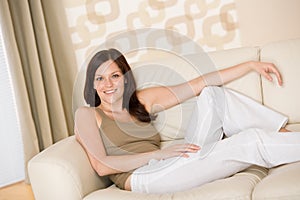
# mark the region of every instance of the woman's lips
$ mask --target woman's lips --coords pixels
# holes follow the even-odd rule
[[[113,90],[107,90],[103,92],[106,94],[111,94],[116,92],[118,90],[116,89],[111,89]]]

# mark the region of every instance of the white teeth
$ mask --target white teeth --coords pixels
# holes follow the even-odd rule
[[[114,90],[104,91],[104,93],[109,94],[113,93],[117,90],[115,88]]]

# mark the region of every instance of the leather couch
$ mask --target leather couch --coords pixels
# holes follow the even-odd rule
[[[30,161],[28,166],[30,179],[36,200],[92,200],[107,199],[111,200],[130,199],[160,199],[164,200],[171,199],[239,199],[243,200],[254,199],[300,199],[300,162],[292,163],[269,169],[257,166],[252,166],[245,170],[226,178],[208,183],[204,185],[186,191],[169,194],[141,194],[120,190],[105,177],[100,177],[95,173],[90,164],[85,152],[78,142],[71,136],[53,145],[37,155]],[[186,79],[191,78],[200,73],[215,69],[220,67],[224,68],[242,62],[250,60],[259,60],[275,63],[282,74],[284,82],[282,87],[269,82],[254,72],[228,84],[225,86],[240,92],[273,109],[290,117],[286,128],[300,132],[300,94],[299,90],[300,84],[300,38],[291,40],[272,43],[259,47],[246,47],[207,53],[212,65],[209,69],[196,72],[189,61],[196,60],[205,55],[191,55],[186,59],[179,58],[173,55],[165,55],[159,60],[160,64],[167,67]],[[162,147],[167,143],[181,141],[184,134],[184,125],[182,112],[189,106],[179,105],[159,115],[157,124],[162,136]],[[147,87],[147,80],[152,78],[158,74],[145,75],[145,70],[134,70],[139,87]],[[144,60],[132,64],[133,70],[140,66],[158,62],[154,52]],[[82,103],[82,81],[78,82],[79,93],[75,94],[74,101],[74,109]],[[162,79],[170,80],[170,75],[166,74]],[[157,53],[160,57],[163,53]],[[153,67],[152,71],[156,71]]]

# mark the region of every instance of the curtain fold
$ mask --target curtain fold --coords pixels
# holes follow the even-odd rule
[[[59,86],[61,93],[63,107],[66,118],[66,122],[69,133],[73,133],[73,126],[74,122],[73,117],[72,103],[73,93],[73,87],[78,71],[75,54],[73,47],[66,17],[64,6],[61,0],[45,0],[42,1],[45,13],[45,17],[49,35],[50,42],[52,49],[54,64],[58,81]],[[58,134],[54,134],[59,137],[55,137],[55,142],[62,139]]]
[[[7,48],[8,60],[13,81],[13,86],[15,91],[19,118],[24,144],[25,160],[25,166],[34,155],[58,141],[73,134],[73,124],[72,101],[73,84],[76,77],[77,69],[75,56],[67,24],[63,3],[59,0],[0,0],[0,17],[6,48]]]

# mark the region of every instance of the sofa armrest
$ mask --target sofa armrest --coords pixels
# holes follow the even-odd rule
[[[112,183],[105,177],[99,177],[95,172],[91,166],[87,156],[84,150],[76,140],[74,136],[71,136],[53,145],[40,153],[30,160],[28,165],[28,169],[30,180],[35,197],[36,200],[81,200],[86,195],[93,191],[109,186]]]

